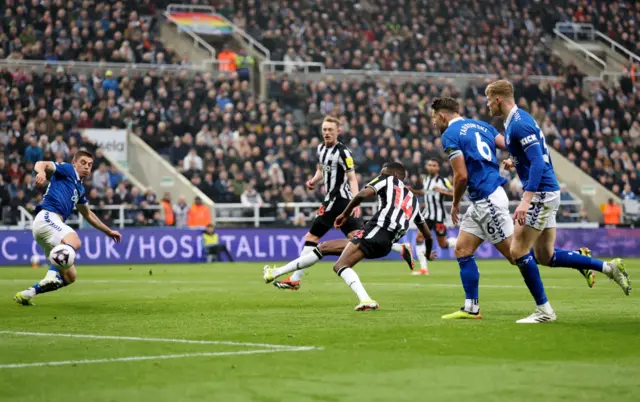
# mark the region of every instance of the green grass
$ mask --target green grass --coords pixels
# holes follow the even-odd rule
[[[531,313],[534,306],[516,269],[501,261],[480,261],[483,321],[445,322],[439,317],[460,308],[463,296],[455,262],[431,263],[431,277],[412,277],[402,263],[363,262],[356,268],[369,292],[381,305],[380,311],[355,313],[356,297],[326,262],[310,269],[299,292],[280,291],[261,282],[261,264],[211,265],[79,267],[79,281],[68,288],[37,297],[37,307],[12,305],[11,296],[43,277],[44,269],[0,268],[0,294],[4,295],[0,313],[0,331],[213,340],[319,347],[315,350],[242,355],[227,355],[14,368],[0,368],[0,401],[270,401],[548,401],[637,401],[640,388],[640,295],[627,296],[613,283],[598,275],[595,289],[588,289],[582,277],[573,270],[541,268],[550,300],[558,315],[558,322],[544,325],[516,325],[514,321]],[[256,346],[152,342],[137,340],[42,337],[0,333],[0,365],[182,354],[234,352],[266,349]],[[640,262],[628,260],[632,280]]]

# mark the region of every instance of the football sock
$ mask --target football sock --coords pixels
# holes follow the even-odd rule
[[[426,246],[424,242],[416,244],[416,253],[420,264],[420,268],[423,269],[427,269],[428,265],[428,261],[426,256],[425,254],[426,250]]]
[[[398,243],[394,243],[392,246],[391,250],[400,253],[402,253],[402,248],[403,248],[402,244]]]
[[[296,260],[290,262],[284,266],[273,270],[273,276],[276,277],[283,275],[287,273],[299,270],[310,267],[324,257],[318,248],[314,248],[312,252],[303,254]],[[293,281],[293,274],[292,279]]]
[[[602,272],[609,268],[606,262],[582,255],[574,251],[571,251],[556,249],[549,263],[549,267],[565,267],[579,269],[587,269]]]
[[[525,283],[536,302],[536,306],[544,306],[548,301],[540,275],[537,263],[536,263],[535,259],[531,253],[527,253],[527,254],[517,259],[516,262],[524,279]]]
[[[352,290],[358,297],[361,302],[371,300],[370,296],[367,293],[360,281],[359,277],[355,271],[351,268],[347,267],[343,267],[338,271],[338,275],[343,278],[343,279]]]
[[[447,241],[447,248],[449,248],[454,249],[456,245],[457,238],[448,238]]]
[[[479,280],[480,274],[474,256],[470,256],[459,258],[457,260],[460,267],[460,275],[465,293],[465,305],[464,307],[465,311],[473,313],[478,313],[479,309]]]
[[[35,284],[30,288],[22,292],[22,295],[26,297],[32,297],[36,295],[49,292],[54,291],[60,288],[68,285],[60,273],[58,268],[51,264],[44,279],[42,280],[47,280],[52,281],[47,286],[43,286],[40,284],[42,281]],[[52,282],[55,278],[59,281],[58,283]]]
[[[315,242],[310,241],[306,241],[300,256],[303,256],[310,253],[313,253],[313,250],[317,248],[317,243]],[[294,282],[299,282],[302,278],[304,274],[305,273],[301,270],[297,271],[296,271],[291,275],[290,280]]]

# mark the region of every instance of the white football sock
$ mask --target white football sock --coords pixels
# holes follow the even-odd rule
[[[543,311],[544,313],[549,314],[549,315],[554,313],[554,311],[549,302],[547,302],[542,305],[538,305],[537,308]]]
[[[301,270],[297,271],[296,271],[291,275],[290,280],[294,282],[299,282],[302,278],[304,274],[305,273]],[[313,250],[317,247],[315,246],[304,246],[302,252],[301,251],[301,256],[303,256],[310,253],[313,253]]]
[[[479,303],[478,299],[465,299],[464,308],[465,311],[469,312],[474,314],[479,312]]]
[[[613,275],[613,270],[610,265],[606,262],[603,262],[603,268],[602,273],[610,277],[614,276]]]
[[[403,245],[399,243],[394,243],[392,246],[391,250],[399,253],[402,253]]]
[[[356,272],[351,268],[345,268],[341,271],[340,275],[344,280],[347,284],[358,297],[361,302],[367,301],[371,299],[364,288]]]
[[[31,287],[30,288],[26,290],[21,292],[21,295],[26,298],[31,298],[35,296],[36,294],[35,288]]]
[[[456,245],[457,238],[449,238],[445,241],[447,241],[447,244],[448,248],[454,249]]]
[[[273,276],[276,277],[295,271],[310,267],[320,260],[320,257],[314,252],[304,254],[296,260],[290,262],[284,266],[273,270]]]
[[[416,252],[418,259],[419,260],[421,269],[427,269],[428,267],[428,262],[427,258],[425,254],[426,250],[426,247],[425,243],[421,243],[416,245]]]

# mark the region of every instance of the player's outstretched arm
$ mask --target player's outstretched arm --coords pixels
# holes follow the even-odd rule
[[[458,218],[459,204],[466,190],[468,181],[468,173],[462,152],[451,156],[450,161],[454,172],[453,197],[453,203],[451,213],[451,217],[454,224],[457,224],[459,220]]]
[[[51,178],[55,172],[56,168],[54,163],[49,161],[38,161],[34,166],[34,170],[36,173],[36,185],[43,185],[47,180]]]
[[[376,195],[376,190],[372,187],[368,186],[364,188],[364,189],[357,193],[347,206],[343,212],[336,219],[334,225],[337,228],[341,227],[346,221],[356,207],[358,207],[366,198],[372,197]]]
[[[76,208],[85,219],[95,228],[101,231],[111,238],[117,243],[121,240],[122,236],[119,232],[111,229],[101,221],[89,207],[88,204],[77,204]]]

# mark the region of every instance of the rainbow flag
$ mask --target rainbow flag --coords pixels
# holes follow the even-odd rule
[[[180,28],[187,28],[198,34],[213,35],[231,35],[233,32],[233,26],[218,15],[214,14],[191,12],[180,12],[169,14],[169,19],[177,24]]]

